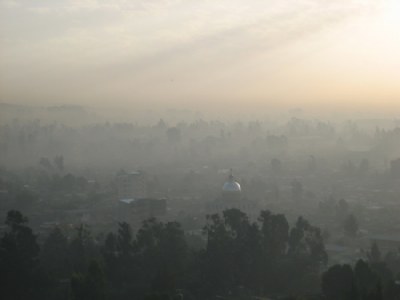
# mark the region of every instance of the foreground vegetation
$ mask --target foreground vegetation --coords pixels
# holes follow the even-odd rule
[[[59,227],[55,227],[40,247],[34,234],[27,224],[27,219],[18,211],[9,211],[6,218],[7,229],[0,241],[1,299],[224,299],[251,299],[259,297],[279,299],[397,299],[400,295],[400,287],[395,284],[391,270],[380,260],[378,248],[370,252],[368,263],[361,260],[353,267],[346,265],[336,265],[326,270],[327,256],[319,229],[300,217],[291,229],[285,216],[262,210],[257,222],[251,222],[244,213],[236,209],[229,209],[221,215],[208,215],[208,221],[203,230],[203,237],[186,235],[178,222],[161,223],[155,219],[147,219],[135,236],[127,223],[120,223],[118,232],[95,238],[84,224],[78,227],[74,236],[68,237]]]

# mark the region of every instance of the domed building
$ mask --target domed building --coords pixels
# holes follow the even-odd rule
[[[241,187],[239,183],[235,181],[233,176],[231,173],[227,181],[225,182],[222,188],[223,193],[241,193]]]
[[[240,184],[237,181],[236,182],[231,169],[231,171],[227,181],[223,184],[222,189],[222,195],[223,199],[230,200],[240,200],[242,195],[241,194],[241,188]]]
[[[225,210],[234,208],[246,213],[250,218],[255,219],[258,217],[260,209],[257,203],[253,201],[248,200],[243,197],[240,183],[236,181],[233,175],[231,170],[230,174],[226,182],[222,186],[222,192],[216,200],[212,201],[207,204],[206,210],[208,214],[221,213]]]

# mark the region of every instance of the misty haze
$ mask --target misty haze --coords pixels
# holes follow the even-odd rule
[[[400,300],[400,84],[400,2],[395,0],[267,0],[165,1],[54,0],[48,1],[0,0],[0,299],[122,300],[129,299],[160,300]]]

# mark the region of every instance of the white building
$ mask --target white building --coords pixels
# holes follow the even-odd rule
[[[238,209],[247,214],[249,218],[257,218],[259,214],[260,210],[259,204],[253,201],[247,200],[242,197],[242,191],[240,183],[236,181],[231,171],[227,181],[223,184],[221,196],[214,201],[208,203],[206,209],[208,214],[222,213],[224,210],[233,209],[233,208]]]

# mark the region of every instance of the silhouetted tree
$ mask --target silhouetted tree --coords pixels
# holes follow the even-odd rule
[[[69,258],[71,262],[71,266],[73,271],[77,273],[83,273],[87,268],[89,261],[97,256],[98,256],[97,250],[94,244],[93,238],[87,225],[81,224],[76,231],[76,235],[71,241],[69,245]]]
[[[106,284],[103,271],[97,261],[93,260],[89,264],[87,272],[84,274],[80,273],[76,273],[72,276],[71,281],[71,286],[72,296],[74,300],[102,300],[106,299]]]
[[[291,185],[292,199],[295,200],[301,200],[303,197],[303,187],[301,183],[296,179],[292,181]]]
[[[344,231],[347,236],[354,237],[357,235],[358,229],[358,223],[356,217],[352,214],[351,214],[345,219],[344,224]]]
[[[274,215],[269,211],[261,211],[260,215],[259,220],[261,224],[262,242],[265,254],[273,258],[284,255],[286,253],[287,245],[289,237],[289,225],[284,215],[280,214]]]
[[[309,222],[301,217],[299,217],[294,228],[291,229],[289,239],[289,254],[296,257],[305,256],[311,259],[310,262],[317,265],[322,263],[324,265],[327,261],[327,254],[324,245],[320,229],[316,227],[309,224]]]
[[[42,264],[46,272],[54,279],[62,279],[69,278],[71,270],[70,267],[70,263],[68,255],[68,242],[66,237],[63,233],[60,228],[56,227],[51,231],[49,235],[44,242],[42,250],[40,255]]]
[[[40,158],[39,164],[46,169],[51,171],[53,168],[53,167],[49,159],[45,157],[41,157],[43,158]]]
[[[368,251],[367,255],[369,263],[377,263],[381,262],[381,253],[379,248],[376,242],[374,241],[371,245],[370,251]]]
[[[54,162],[54,164],[60,172],[64,171],[64,157],[61,155],[57,156],[55,156],[53,160]]]
[[[28,220],[18,211],[12,210],[7,213],[6,223],[8,227],[6,232],[0,241],[0,270],[1,294],[4,299],[35,299],[40,293],[41,286],[39,285],[44,283],[40,282],[42,275],[38,267],[38,263],[39,247],[36,241],[36,237],[33,233],[31,228],[26,225]]]
[[[371,269],[367,263],[362,260],[358,260],[354,268],[354,275],[359,297],[361,299],[377,299],[378,294],[381,298],[381,292],[380,280],[377,274]]]
[[[153,218],[143,221],[142,227],[138,231],[134,244],[141,280],[145,286],[150,283],[153,290],[170,294],[176,290],[182,280],[184,273],[185,262],[187,254],[187,246],[183,231],[179,223],[175,222],[162,223]]]
[[[357,299],[357,290],[353,272],[351,266],[347,265],[335,265],[328,269],[322,276],[322,293],[326,296],[327,300],[352,300]]]
[[[336,207],[336,212],[338,219],[342,221],[344,217],[346,217],[348,214],[349,209],[349,205],[347,201],[344,199],[340,199],[337,204]]]
[[[383,289],[382,279],[378,273],[376,273],[370,265],[362,260],[358,260],[353,270],[349,265],[334,265],[322,275],[322,291],[328,300],[344,300],[349,299],[370,300],[395,299],[400,295],[393,285],[393,281],[391,281],[386,284],[387,289],[386,293]],[[388,299],[384,294],[391,295]]]

